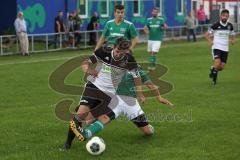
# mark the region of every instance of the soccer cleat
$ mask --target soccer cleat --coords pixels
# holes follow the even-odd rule
[[[210,68],[209,78],[213,78],[213,67]]]
[[[60,148],[59,149],[59,150],[65,152],[63,151],[68,151],[71,147],[71,145],[66,142],[67,143],[63,143],[65,144]]]
[[[84,129],[80,126],[78,122],[80,122],[76,119],[78,118],[76,116],[78,115],[74,115],[72,120],[70,122],[70,127],[71,129],[74,133],[78,139],[80,141],[84,141],[85,140],[84,133]]]
[[[217,81],[216,80],[212,80],[212,85],[216,86],[215,85],[217,84]]]

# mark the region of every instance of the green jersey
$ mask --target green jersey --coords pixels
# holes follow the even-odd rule
[[[133,76],[129,73],[125,73],[125,74],[122,79],[118,86],[116,93],[118,95],[122,95],[131,97],[135,97],[136,99],[136,95],[135,84]],[[148,81],[150,81],[150,79],[145,72],[141,69],[139,69],[139,73],[141,77],[141,79],[143,84],[147,82]]]
[[[164,30],[163,27],[165,22],[164,18],[160,17],[155,17],[157,18],[150,17],[152,18],[148,18],[146,24],[144,24],[148,27],[149,31],[149,40],[156,41],[162,41],[163,37]]]
[[[114,19],[109,21],[108,21],[105,26],[103,31],[102,36],[107,40],[107,44],[111,46],[115,44],[116,39],[119,37],[124,37],[128,39],[128,40],[132,40],[133,39],[137,36],[137,32],[135,27],[134,24],[126,20],[123,20],[120,24],[116,24]]]

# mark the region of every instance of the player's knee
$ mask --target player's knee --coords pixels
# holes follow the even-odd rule
[[[106,115],[102,115],[98,117],[98,120],[102,122],[104,124],[106,124],[110,122],[110,118]]]
[[[153,126],[149,125],[143,128],[145,129],[143,131],[146,136],[150,136],[154,134],[154,130]]]

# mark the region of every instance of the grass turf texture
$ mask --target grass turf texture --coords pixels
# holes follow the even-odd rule
[[[145,112],[150,115],[155,115],[155,123],[154,117],[150,116],[151,123],[155,128],[155,132],[154,136],[145,138],[131,122],[123,120],[116,120],[107,126],[98,136],[102,137],[106,143],[106,150],[101,156],[95,157],[88,154],[85,148],[86,142],[80,143],[77,141],[74,142],[71,150],[67,152],[61,152],[57,149],[64,143],[69,122],[60,121],[54,113],[54,106],[58,101],[67,97],[75,99],[75,106],[78,102],[79,96],[74,96],[59,94],[48,87],[48,78],[51,72],[70,58],[83,54],[92,53],[88,50],[70,51],[48,53],[34,54],[28,57],[24,57],[19,55],[0,57],[0,86],[1,90],[0,103],[0,123],[1,128],[0,137],[1,141],[0,146],[0,160],[27,159],[105,159],[140,159],[185,160],[236,160],[240,155],[239,151],[240,143],[240,130],[239,126],[240,120],[240,91],[240,74],[239,52],[240,48],[239,41],[235,45],[231,47],[228,63],[225,70],[219,74],[219,80],[217,86],[213,87],[208,76],[211,59],[210,48],[204,40],[196,43],[168,43],[163,45],[158,56],[158,62],[168,67],[170,71],[160,78],[170,82],[174,85],[174,90],[163,96],[170,100],[175,104],[175,108],[171,109],[153,100],[148,100],[142,106]],[[80,69],[76,69],[66,80],[66,83],[78,85],[82,83],[81,78],[82,74]],[[138,45],[134,54],[138,61],[147,61],[146,45]],[[191,117],[191,121],[187,120],[178,119],[176,115],[186,115]],[[174,115],[176,120],[168,119],[169,115]]]

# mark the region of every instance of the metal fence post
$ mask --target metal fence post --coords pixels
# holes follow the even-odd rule
[[[0,36],[0,40],[1,50],[1,55],[3,53],[2,42],[2,36]]]
[[[59,39],[59,42],[60,44],[59,44],[59,48],[62,49],[62,33],[59,33],[60,34],[59,37],[60,39]],[[57,33],[58,34],[58,33]]]
[[[46,44],[45,42],[46,47],[46,51],[48,51],[48,34],[46,34]]]
[[[35,36],[31,35],[31,40],[32,52],[34,52],[34,37]]]
[[[87,40],[86,42],[87,37],[87,33],[88,31],[84,33],[85,39],[84,44],[84,48],[86,48]]]

